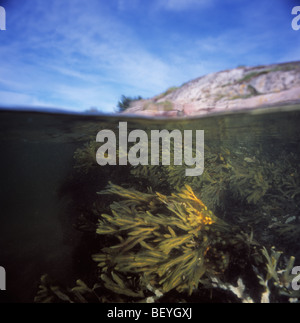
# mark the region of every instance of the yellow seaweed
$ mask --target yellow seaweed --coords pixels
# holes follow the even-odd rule
[[[203,275],[216,274],[215,268],[219,266],[219,261],[215,251],[208,252],[210,245],[218,244],[220,239],[216,234],[220,227],[225,226],[223,221],[219,221],[213,214],[195,194],[190,186],[186,185],[179,193],[168,196],[159,193],[145,194],[132,189],[128,190],[116,185],[110,184],[104,193],[113,193],[124,199],[111,205],[111,215],[103,214],[98,223],[97,233],[101,235],[114,236],[118,231],[120,243],[103,248],[101,252],[106,256],[94,255],[93,258],[103,270],[100,276],[105,282],[106,287],[118,293],[122,284],[119,278],[123,275],[131,274],[140,275],[164,291],[169,291],[173,289],[190,293],[198,286],[200,279]]]

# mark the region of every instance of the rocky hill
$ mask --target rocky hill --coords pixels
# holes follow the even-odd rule
[[[130,106],[124,113],[151,116],[189,116],[202,115],[210,113],[246,109],[266,107],[276,105],[282,105],[294,103],[300,103],[300,61],[280,64],[274,64],[265,66],[249,67],[242,66],[234,69],[219,72],[200,77],[186,83],[180,87],[174,87],[169,89],[165,92],[150,99],[140,100],[132,102]]]

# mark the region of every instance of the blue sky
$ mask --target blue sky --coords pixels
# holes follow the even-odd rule
[[[55,107],[69,110],[82,111],[94,107],[103,112],[114,112],[121,95],[151,97],[164,91],[171,86],[178,86],[190,80],[209,73],[232,68],[242,65],[257,65],[300,60],[300,31],[294,31],[291,27],[292,16],[291,12],[293,7],[300,4],[300,0],[171,0],[17,0],[0,1],[0,5],[6,9],[6,30],[0,32],[0,105],[5,106]]]

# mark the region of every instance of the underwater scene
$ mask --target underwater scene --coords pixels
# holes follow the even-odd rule
[[[195,118],[141,118],[119,115],[109,116],[26,111],[0,110],[1,183],[0,246],[0,265],[5,271],[5,291],[1,291],[0,302],[39,303],[277,303],[299,302],[300,292],[300,226],[300,105],[218,114]],[[187,176],[186,170],[197,166],[178,162],[186,148],[183,140],[179,150],[169,141],[170,165],[162,163],[164,148],[160,149],[159,164],[121,162],[120,142],[128,141],[128,148],[139,160],[150,161],[151,147],[150,137],[153,130],[179,131],[183,134],[187,130],[194,132],[191,158],[196,156],[196,130],[204,130],[203,172],[196,176]],[[141,130],[149,140],[147,144],[136,137],[136,142],[119,134],[120,123],[127,124],[128,135],[135,130]],[[97,133],[108,129],[110,134],[115,133],[115,151],[97,140]],[[100,147],[107,164],[100,165],[97,157]]]

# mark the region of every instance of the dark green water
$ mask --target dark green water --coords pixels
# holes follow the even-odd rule
[[[104,235],[96,234],[97,223],[103,213],[109,214],[112,202],[120,200],[120,196],[96,194],[106,188],[109,182],[130,190],[146,193],[150,190],[169,196],[188,184],[213,214],[227,224],[223,246],[213,238],[213,232],[209,237],[215,250],[213,254],[206,250],[208,259],[206,265],[207,270],[191,294],[184,290],[188,280],[182,273],[182,281],[165,291],[162,301],[171,302],[239,302],[238,297],[218,286],[213,286],[212,278],[216,276],[222,283],[236,286],[239,278],[243,279],[248,296],[258,303],[264,290],[256,275],[267,277],[267,259],[260,251],[265,247],[271,256],[273,247],[283,253],[275,270],[279,272],[287,267],[289,258],[295,257],[294,265],[300,265],[300,229],[299,225],[300,191],[300,106],[290,106],[259,111],[252,111],[189,119],[151,119],[28,112],[0,110],[0,177],[1,183],[0,206],[0,265],[6,269],[6,291],[1,291],[0,300],[4,302],[33,302],[38,292],[41,276],[47,273],[53,282],[48,285],[53,303],[64,300],[51,291],[51,286],[58,286],[61,291],[77,302],[70,291],[78,278],[91,287],[98,283],[97,300],[105,302],[138,302],[154,295],[145,286],[139,287],[141,276],[138,271],[127,273],[114,267],[112,263],[102,273],[92,255],[99,253],[104,246],[108,248],[116,245],[116,241]],[[128,133],[132,130],[205,130],[205,155],[204,174],[197,178],[185,177],[183,172],[186,166],[158,167],[107,166],[103,167],[97,165],[94,152],[101,145],[95,141],[99,130],[110,129],[117,133],[120,120],[128,122]],[[124,286],[109,276],[111,272],[116,273],[125,281],[126,289],[137,291],[141,288],[144,296],[136,298],[120,293],[100,278],[104,272],[116,286]],[[291,297],[296,298],[290,285],[285,290],[276,288],[276,277],[269,278],[270,301],[286,302]],[[165,257],[175,258],[188,247],[180,245]],[[150,282],[159,290],[163,289],[158,280]],[[130,252],[137,253],[144,248],[135,246]],[[230,234],[240,240],[234,242],[229,239]],[[278,280],[288,279],[279,273]],[[226,265],[219,261],[226,256]],[[168,271],[180,269],[180,264]]]

